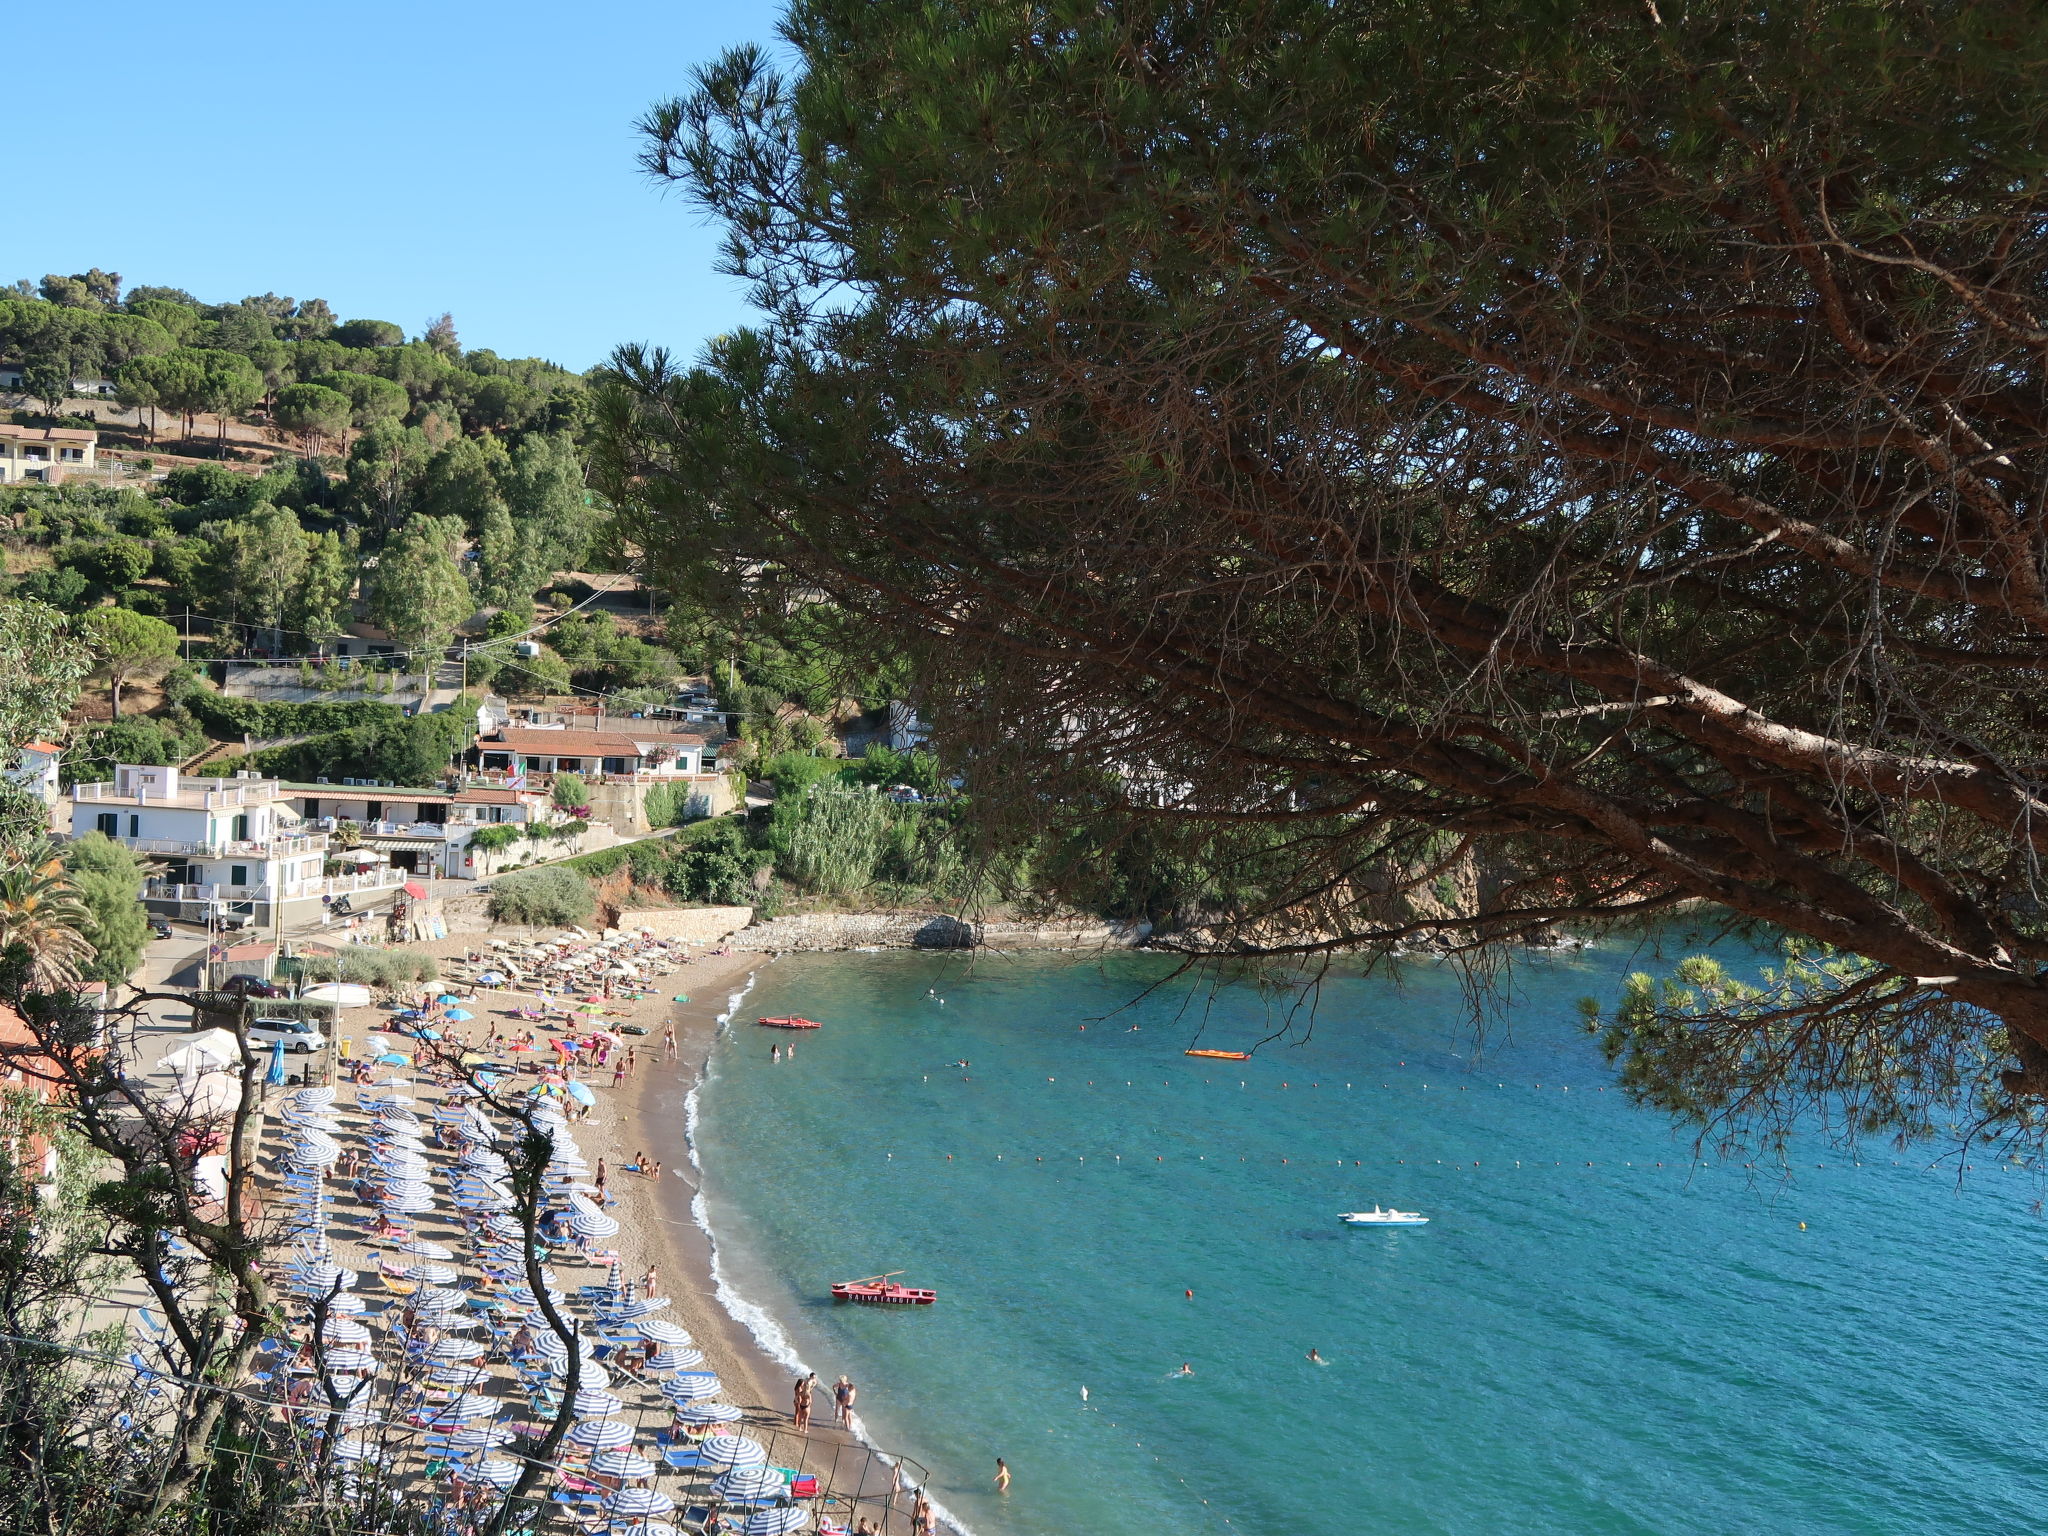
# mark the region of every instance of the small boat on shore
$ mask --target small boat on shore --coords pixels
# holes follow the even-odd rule
[[[1418,1226],[1428,1224],[1429,1218],[1418,1213],[1401,1211],[1390,1208],[1384,1210],[1376,1205],[1370,1211],[1342,1213],[1339,1219],[1347,1224],[1365,1226]]]
[[[1251,1059],[1248,1052],[1211,1049],[1187,1049],[1184,1054],[1191,1057],[1241,1061]]]
[[[777,1017],[759,1017],[756,1022],[761,1026],[792,1030],[813,1030],[822,1028],[822,1023],[797,1016],[779,1016]]]
[[[832,1284],[830,1293],[835,1302],[851,1302],[873,1305],[930,1305],[936,1302],[936,1291],[929,1289],[913,1288],[893,1283],[900,1271]]]

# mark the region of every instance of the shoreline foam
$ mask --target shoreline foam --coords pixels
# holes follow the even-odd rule
[[[693,1222],[702,1235],[708,1254],[708,1274],[712,1295],[733,1325],[743,1331],[761,1359],[795,1375],[804,1375],[812,1369],[797,1352],[795,1343],[771,1311],[743,1296],[725,1273],[719,1240],[709,1218],[709,1206],[704,1187],[704,1167],[698,1138],[701,1090],[712,1080],[712,1054],[718,1037],[736,1017],[743,1002],[758,982],[759,972],[749,972],[745,985],[728,998],[727,1010],[714,1020],[698,1070],[684,1101],[684,1134],[687,1157],[697,1180],[689,1207]],[[892,1469],[900,1464],[899,1458],[875,1443],[857,1411],[842,1429]],[[976,1536],[972,1529],[926,1489],[936,1523],[963,1536]],[[928,1484],[933,1470],[926,1467]]]

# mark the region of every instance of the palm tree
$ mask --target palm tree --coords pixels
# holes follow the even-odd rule
[[[78,897],[62,859],[47,842],[0,872],[0,952],[24,944],[30,955],[30,984],[41,990],[53,990],[77,982],[80,967],[97,953],[84,933],[91,920],[89,910]]]

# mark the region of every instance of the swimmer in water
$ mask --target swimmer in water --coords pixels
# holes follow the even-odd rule
[[[1330,1363],[1321,1357],[1316,1349],[1312,1348],[1308,1353],[1306,1358],[1310,1363],[1314,1363],[1320,1365],[1326,1365]]]
[[[1183,1362],[1176,1371],[1170,1374],[1169,1379],[1177,1377],[1191,1377],[1195,1374],[1190,1363]]]

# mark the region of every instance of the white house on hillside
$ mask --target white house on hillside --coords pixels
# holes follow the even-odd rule
[[[304,823],[285,801],[280,782],[244,773],[231,779],[183,778],[175,767],[119,765],[112,781],[75,784],[69,797],[73,837],[98,830],[160,863],[162,875],[145,883],[145,904],[188,920],[202,920],[212,913],[247,916],[259,925],[303,920],[319,914],[322,896],[349,896],[357,909],[392,896],[407,878],[405,872],[387,865],[350,875],[324,875],[330,839],[323,833],[304,831]]]

